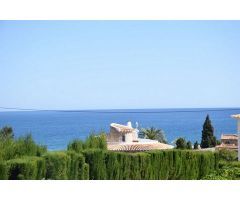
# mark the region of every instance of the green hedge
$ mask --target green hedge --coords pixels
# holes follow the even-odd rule
[[[83,170],[84,170],[83,173],[83,180],[89,180],[89,165],[86,163],[84,163]]]
[[[106,171],[105,156],[105,152],[101,150],[95,150],[91,149],[83,152],[85,159],[86,163],[90,164],[89,165],[89,179],[92,180],[105,180],[107,176],[106,175]]]
[[[2,160],[0,160],[0,180],[4,180],[8,179],[8,170],[6,162]]]
[[[61,180],[66,180],[64,179],[73,180],[82,180],[88,178],[88,173],[89,173],[88,169],[88,165],[85,163],[85,159],[83,155],[79,153],[77,153],[70,151],[66,151],[68,152],[51,152],[47,153],[44,157],[46,161],[46,179]]]
[[[86,163],[85,165],[85,159],[83,155],[82,154],[78,154],[74,152],[69,151],[68,153],[67,151],[68,156],[70,156],[70,163],[68,163],[68,179],[73,180],[82,180],[86,179],[86,176],[88,179],[88,172],[89,174],[88,168]]]
[[[86,157],[86,161],[89,165],[89,178],[93,180],[164,180],[175,180],[200,179],[218,168],[218,154],[210,152],[187,151],[171,150],[161,151],[157,151],[141,153],[119,153],[106,151],[96,150],[89,150],[83,152],[84,156]]]
[[[156,151],[140,153],[122,153],[107,151],[99,149],[89,149],[84,151],[81,153],[77,153],[72,151],[56,152],[49,152],[41,157],[26,157],[5,161],[0,159],[0,179],[44,179],[63,180],[67,179],[74,180],[156,180],[176,180],[201,179],[217,171],[219,166],[219,158],[218,153],[182,150],[174,150]],[[234,163],[236,168],[238,167],[238,163]]]
[[[9,160],[6,162],[8,170],[8,179],[11,180],[33,180],[44,179],[45,175],[45,161],[43,158],[35,157],[26,157],[19,159],[15,159]]]
[[[69,156],[64,152],[50,152],[44,155],[44,156],[46,163],[46,179],[59,180],[64,180],[68,178],[68,166],[70,163],[70,156]]]

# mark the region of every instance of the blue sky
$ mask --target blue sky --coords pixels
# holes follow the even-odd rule
[[[240,107],[240,94],[239,90],[240,78],[240,21],[0,21],[0,71],[1,79],[0,90],[1,94],[0,101],[0,106],[46,109],[82,109],[135,108],[158,108],[235,107]]]

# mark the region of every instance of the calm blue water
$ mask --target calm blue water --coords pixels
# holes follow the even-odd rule
[[[23,112],[0,112],[0,127],[7,125],[12,126],[16,137],[18,137],[30,132],[37,143],[47,145],[50,150],[58,150],[65,149],[69,141],[77,138],[84,139],[88,136],[90,132],[109,131],[109,124],[113,122],[125,124],[129,120],[133,122],[133,126],[137,121],[141,127],[150,127],[152,126],[163,129],[169,142],[170,142],[179,137],[184,137],[192,142],[201,140],[201,132],[203,123],[207,114],[209,114],[215,129],[215,135],[219,138],[222,133],[236,133],[236,121],[230,117],[230,115],[240,113],[240,109],[231,109],[227,110],[217,109],[208,109],[208,111],[203,111],[204,109],[147,109],[143,110],[107,110],[84,112],[63,112],[45,111]]]

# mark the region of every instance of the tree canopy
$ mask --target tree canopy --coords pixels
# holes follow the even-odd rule
[[[0,130],[0,140],[2,140],[13,139],[14,137],[14,135],[12,127],[6,126],[1,129]]]
[[[187,143],[185,139],[186,138],[178,138],[176,141],[176,148],[179,149],[186,149],[187,147]]]
[[[141,134],[143,138],[154,140],[157,140],[162,143],[167,143],[167,141],[165,137],[165,135],[163,131],[164,130],[153,128],[155,127],[150,127],[152,128],[142,129],[141,128],[140,134]]]
[[[203,125],[202,136],[201,144],[201,148],[208,148],[215,147],[217,143],[216,137],[214,135],[214,128],[211,123],[211,121],[209,116],[208,114]]]

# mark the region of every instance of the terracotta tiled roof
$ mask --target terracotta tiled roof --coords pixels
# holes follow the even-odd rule
[[[152,150],[171,149],[173,148],[173,146],[161,143],[154,143],[150,144],[108,144],[108,150],[112,151],[116,151],[131,152],[148,151]]]
[[[238,149],[238,146],[233,144],[223,144],[216,146],[216,149]]]

